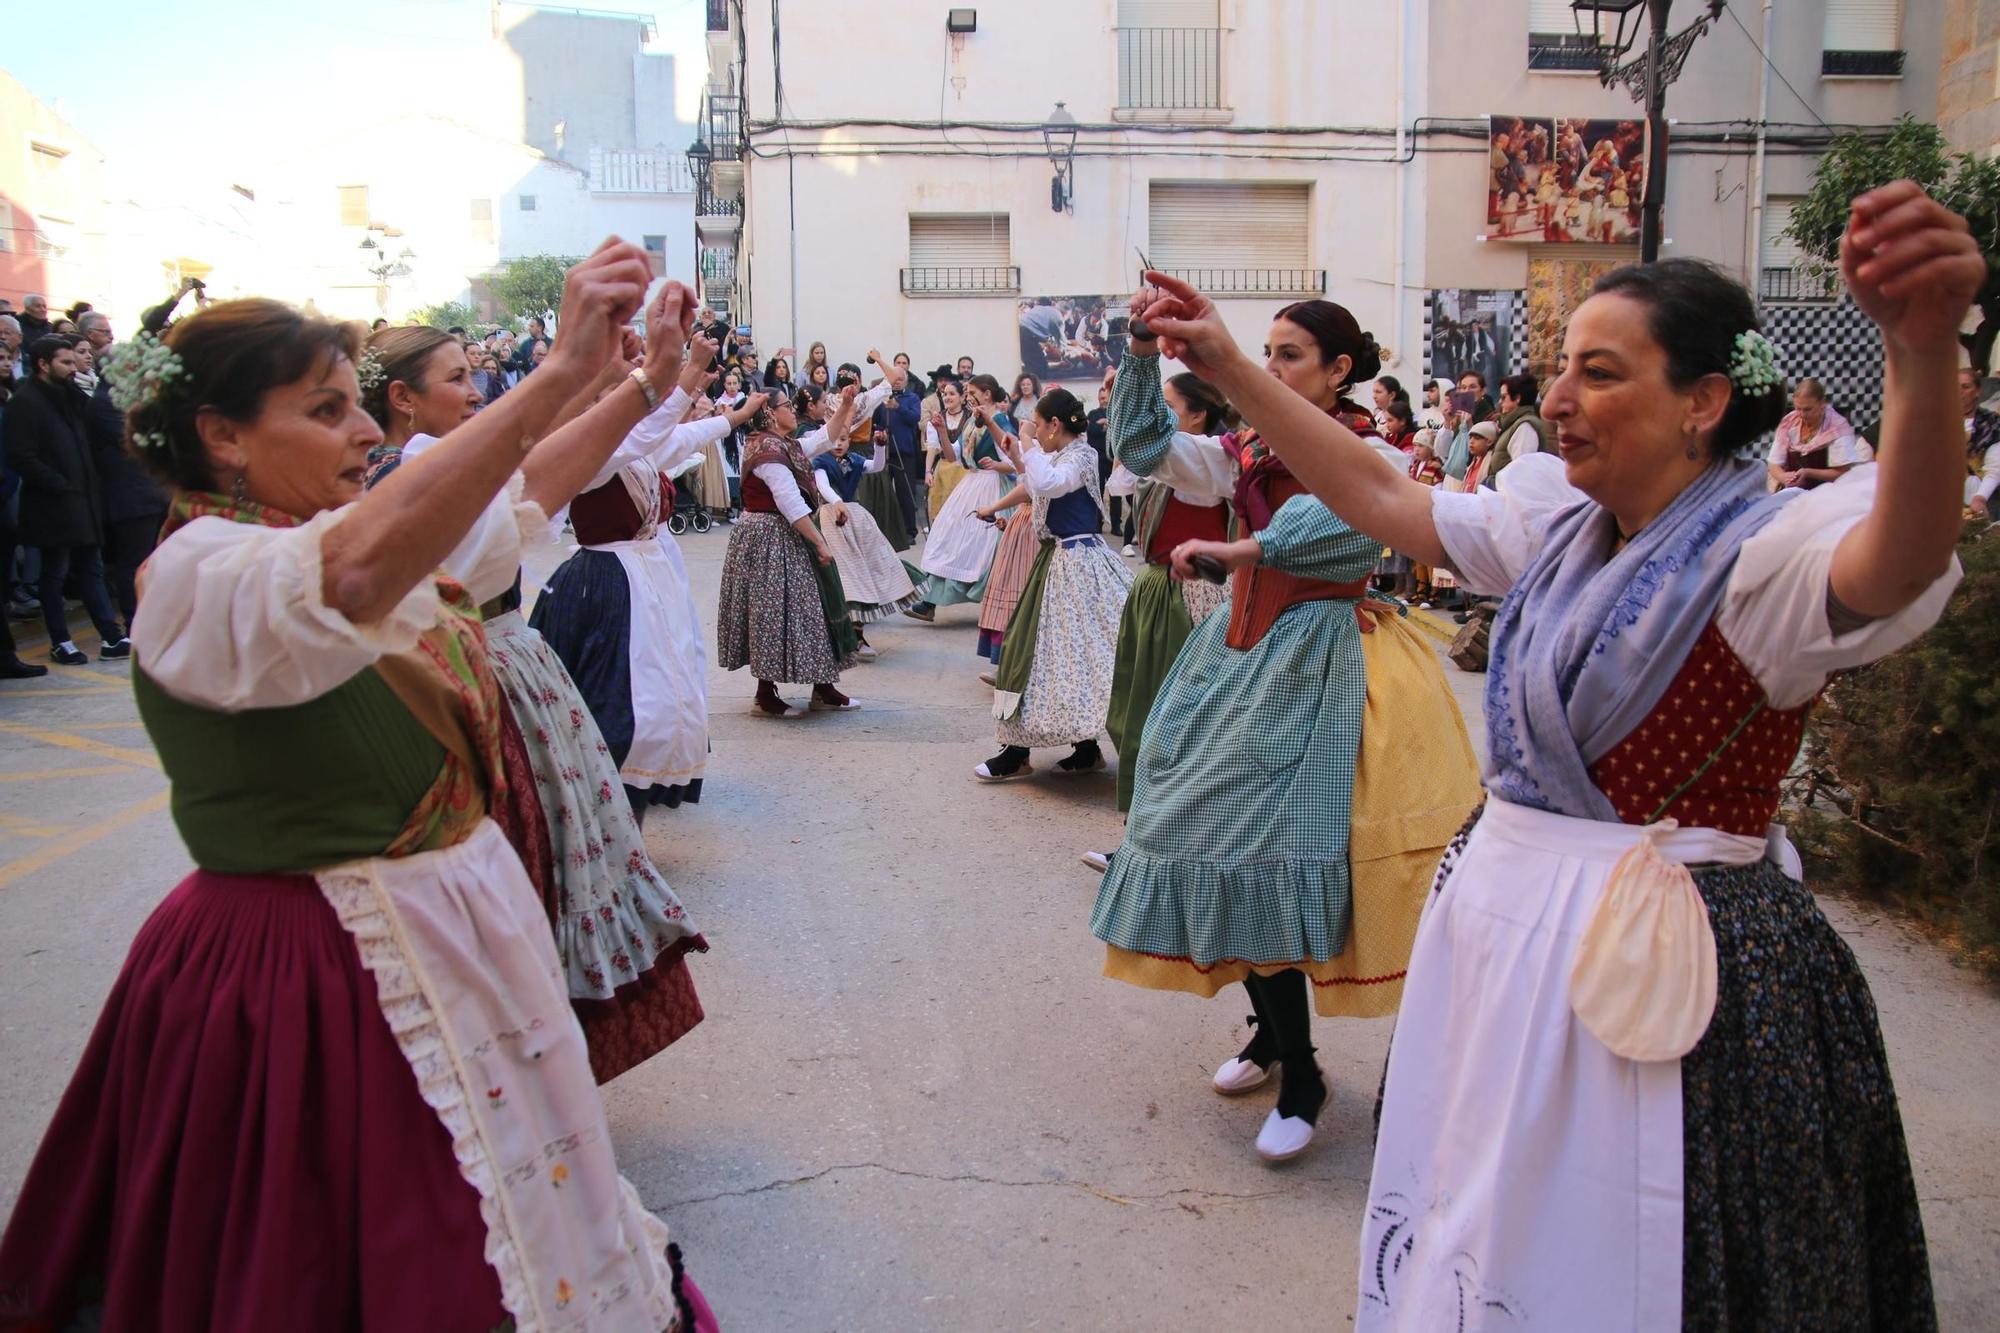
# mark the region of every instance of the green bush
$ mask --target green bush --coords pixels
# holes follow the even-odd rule
[[[1955,934],[1967,956],[1990,973],[2000,976],[2000,530],[1981,525],[1959,545],[1966,576],[1937,626],[1904,651],[1834,681],[1815,713],[1807,735],[1808,798],[1803,807],[1786,812],[1815,888],[1835,888],[1896,905]]]

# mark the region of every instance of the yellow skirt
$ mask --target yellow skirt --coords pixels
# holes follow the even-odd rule
[[[1316,1013],[1331,1017],[1381,1017],[1396,1013],[1417,927],[1444,849],[1482,798],[1478,770],[1463,721],[1431,642],[1399,615],[1376,615],[1374,630],[1361,636],[1368,687],[1351,812],[1350,863],[1353,903],[1346,951],[1327,962],[1301,966],[1311,981]],[[1208,967],[1107,946],[1105,976],[1150,988],[1181,991],[1210,997],[1253,972],[1273,974],[1294,964],[1260,966],[1229,959]]]
[[[961,479],[969,475],[970,470],[955,462],[939,461],[933,468],[933,480],[929,490],[928,518],[934,525],[944,504]]]

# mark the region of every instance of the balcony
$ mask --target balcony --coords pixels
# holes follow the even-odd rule
[[[720,240],[733,245],[734,239],[742,228],[742,204],[740,199],[721,198],[706,189],[697,195],[695,224],[698,238],[705,240]]]
[[[727,32],[730,27],[730,0],[706,0],[706,28],[708,32]]]
[[[1326,271],[1306,269],[1228,268],[1168,268],[1161,270],[1192,284],[1211,297],[1255,296],[1284,296],[1303,298],[1323,296],[1326,290]]]
[[[900,270],[902,293],[911,297],[993,296],[1019,294],[1021,282],[1019,266],[964,266],[904,268]]]
[[[743,96],[739,93],[710,92],[704,98],[699,137],[708,144],[717,162],[741,159],[747,147],[743,130]]]
[[[1193,122],[1225,122],[1231,117],[1221,98],[1221,28],[1211,27],[1182,28],[1118,28],[1118,100],[1114,117],[1120,120],[1183,120]]]
[[[593,147],[589,156],[589,181],[592,192],[636,194],[690,194],[696,186],[685,153],[654,152],[639,150],[605,150]]]
[[[1842,286],[1836,273],[1830,272],[1817,272],[1802,268],[1787,267],[1766,267],[1761,270],[1758,294],[1760,300],[1773,303],[1829,303],[1839,298]]]
[[[1877,50],[1855,51],[1826,50],[1822,54],[1822,76],[1848,78],[1896,78],[1902,75],[1905,53],[1900,50]]]
[[[1530,33],[1528,50],[1528,68],[1533,72],[1582,73],[1598,75],[1602,67],[1604,52],[1594,37],[1575,34]]]

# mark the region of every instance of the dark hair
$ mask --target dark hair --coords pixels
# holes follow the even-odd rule
[[[791,380],[791,367],[789,362],[786,358],[775,356],[765,365],[764,378],[767,383],[777,383],[776,376],[777,367],[781,364],[785,365],[787,383]]]
[[[1666,353],[1668,378],[1677,388],[1686,388],[1711,373],[1728,377],[1739,334],[1760,329],[1756,308],[1743,286],[1706,261],[1678,258],[1618,268],[1597,281],[1591,295],[1619,295],[1647,307],[1649,333]],[[1738,454],[1781,421],[1787,408],[1783,382],[1750,392],[1730,383],[1731,399],[1714,432],[1714,446],[1719,456]]]
[[[832,380],[832,369],[824,361],[808,363],[806,374],[808,384],[817,384],[821,382],[813,377],[822,375],[828,385]]]
[[[1032,387],[1032,395],[1039,398],[1042,393],[1042,384],[1038,377],[1030,372],[1024,370],[1017,375],[1014,386],[1017,390],[1022,380],[1027,380]]]
[[[67,335],[51,333],[37,338],[27,346],[27,364],[31,374],[39,374],[44,363],[50,362],[60,351],[73,349],[76,343]]]
[[[1396,377],[1385,375],[1376,377],[1376,383],[1386,388],[1390,393],[1392,400],[1408,401],[1409,396],[1407,391]]]
[[[1468,376],[1476,380],[1483,391],[1487,386],[1487,381],[1483,372],[1473,368],[1466,368],[1460,372],[1457,378],[1462,379]]]
[[[1514,398],[1518,404],[1527,407],[1533,407],[1538,403],[1539,393],[1539,385],[1536,377],[1528,372],[1504,377],[1501,382],[1501,388]]]
[[[438,348],[457,344],[448,332],[422,325],[385,328],[371,333],[364,346],[381,370],[373,386],[362,388],[362,406],[382,427],[389,428],[391,414],[388,396],[392,383],[401,382],[417,393],[425,392],[428,362]]]
[[[204,409],[236,422],[251,422],[260,414],[266,394],[342,359],[359,359],[363,335],[359,323],[336,322],[267,298],[246,298],[215,303],[171,325],[162,339],[182,362],[182,372],[159,392],[126,412],[127,450],[158,477],[186,490],[216,490],[216,480],[195,423]],[[165,447],[138,448],[133,442],[139,435],[165,437]]]
[[[1010,400],[1006,392],[994,376],[987,374],[978,374],[971,377],[967,383],[983,391],[994,406],[1004,408]]]
[[[821,386],[808,384],[798,388],[791,397],[795,410],[802,411],[818,406],[827,395],[826,389]]]
[[[90,301],[79,301],[69,309],[68,316],[72,322],[80,322],[82,315],[92,312],[94,307]]]
[[[1404,398],[1397,398],[1392,400],[1385,410],[1385,415],[1400,421],[1406,425],[1413,423],[1414,419],[1413,409],[1408,399]]]
[[[1187,404],[1190,409],[1201,417],[1203,424],[1201,434],[1218,435],[1240,424],[1240,417],[1221,392],[1213,385],[1191,372],[1182,372],[1171,377],[1167,382]]]
[[[1352,365],[1343,388],[1376,378],[1381,370],[1381,351],[1373,335],[1361,329],[1355,317],[1343,306],[1320,298],[1292,303],[1281,309],[1274,318],[1293,323],[1308,333],[1319,347],[1322,364],[1330,364],[1340,356],[1349,356]]]
[[[1074,435],[1081,435],[1087,430],[1087,414],[1083,403],[1069,390],[1059,387],[1040,395],[1036,405],[1036,412],[1045,419],[1055,422]]]

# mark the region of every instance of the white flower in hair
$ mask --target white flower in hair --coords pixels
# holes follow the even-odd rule
[[[1734,344],[1735,348],[1729,368],[1729,378],[1736,387],[1747,392],[1760,392],[1783,385],[1784,377],[1780,369],[1778,347],[1759,331],[1752,329],[1737,334]]]
[[[141,332],[130,340],[112,348],[108,354],[112,402],[120,411],[128,413],[156,399],[164,389],[184,372],[183,363],[173,351],[150,332]]]
[[[371,347],[366,350],[355,366],[360,389],[364,395],[383,384],[385,377],[385,370],[375,349]]]

